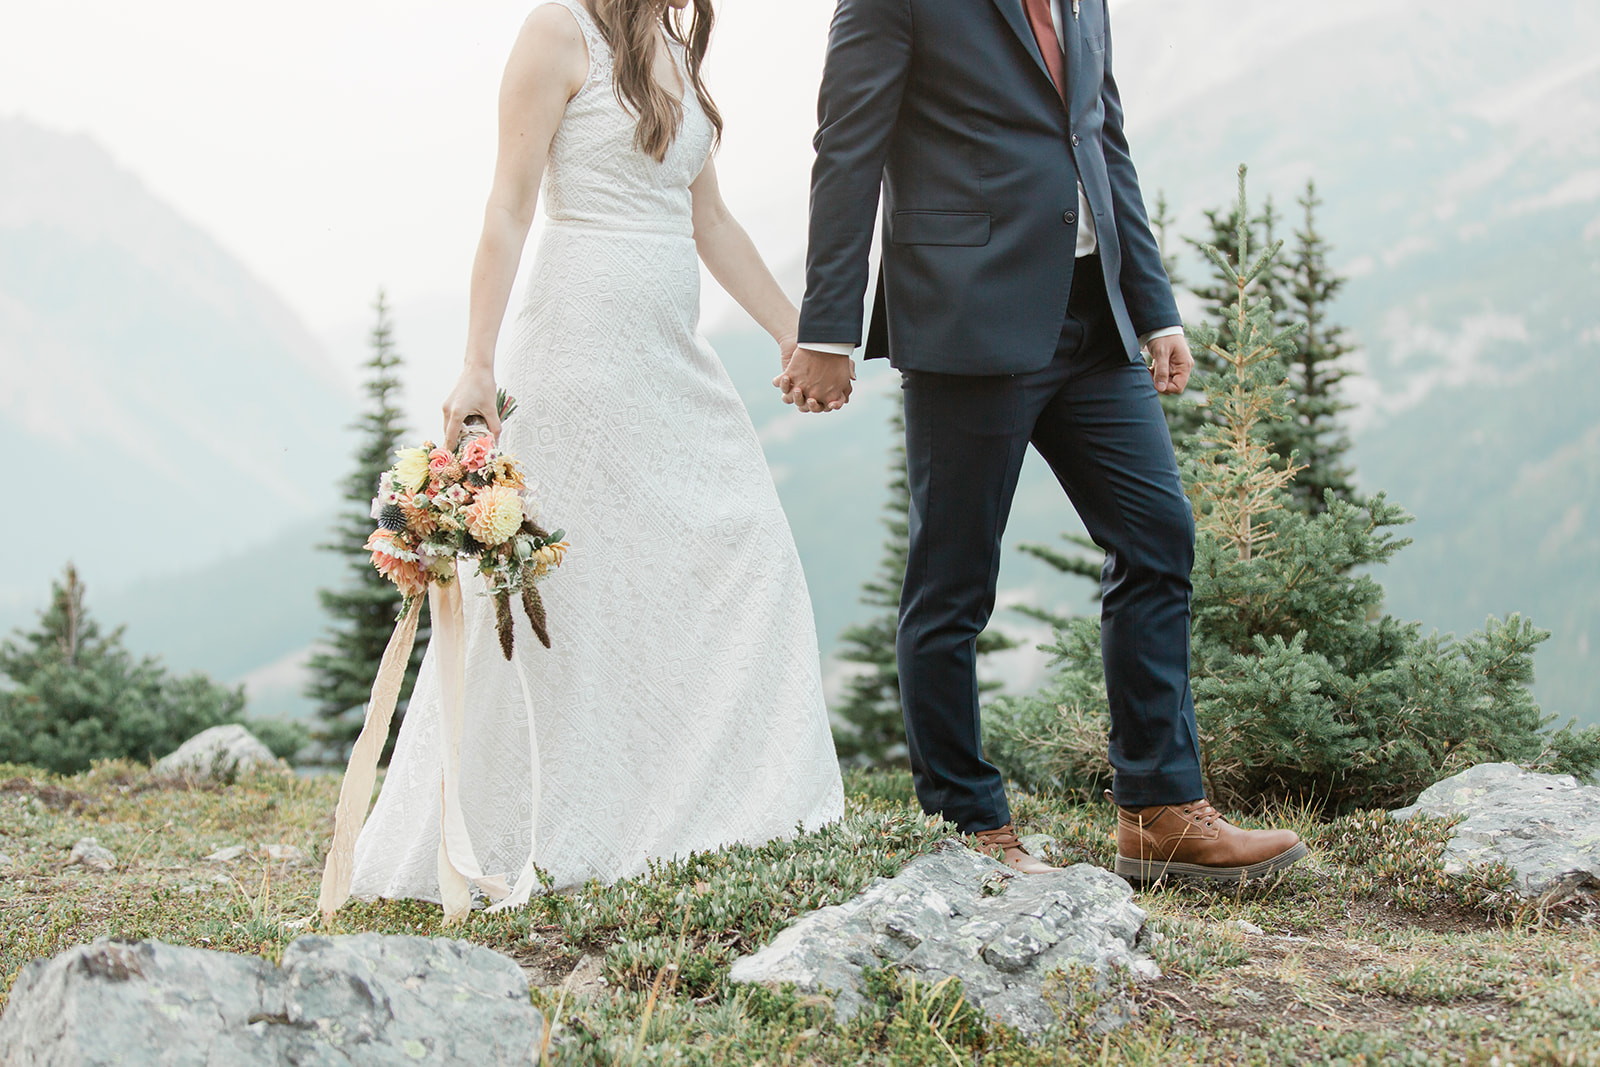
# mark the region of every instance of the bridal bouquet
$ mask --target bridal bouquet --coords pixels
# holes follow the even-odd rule
[[[396,452],[397,463],[381,476],[371,513],[379,526],[365,542],[377,571],[400,588],[408,609],[412,600],[426,593],[430,583],[447,584],[455,579],[457,559],[474,559],[496,605],[497,628],[502,650],[508,661],[513,655],[512,595],[517,595],[538,639],[550,648],[546,611],[536,584],[562,563],[568,547],[562,531],[548,532],[538,524],[537,502],[516,459],[498,449],[486,433],[469,425],[454,452],[428,442]],[[510,417],[516,403],[501,392],[498,398],[502,419]]]
[[[319,896],[319,910],[327,921],[349,896],[355,846],[376,779],[376,770],[415,641],[424,593],[431,603],[432,638],[439,651],[440,718],[447,742],[442,748],[440,890],[448,922],[470,913],[470,882],[503,899],[510,893],[500,879],[484,877],[472,852],[454,793],[463,720],[466,631],[462,598],[457,578],[457,559],[474,559],[496,605],[498,635],[505,658],[514,662],[528,702],[523,665],[513,658],[511,595],[516,592],[539,640],[550,648],[546,614],[536,584],[562,563],[567,547],[562,530],[551,534],[539,526],[534,498],[516,459],[497,449],[484,430],[471,421],[454,451],[429,443],[398,451],[396,465],[381,475],[371,514],[379,526],[365,542],[377,570],[400,589],[406,603],[381,659],[359,735],[351,751],[341,790]],[[515,404],[501,391],[496,398],[502,420],[510,416]]]

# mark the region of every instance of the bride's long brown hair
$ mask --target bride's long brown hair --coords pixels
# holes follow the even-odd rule
[[[669,38],[685,46],[689,83],[719,140],[724,122],[702,81],[701,68],[715,21],[711,0],[692,0],[692,13],[685,29],[678,11],[662,0],[593,0],[594,17],[614,57],[614,82],[619,100],[639,117],[634,142],[639,149],[659,161],[663,160],[683,121],[683,103],[659,84],[652,71],[656,43],[655,28],[659,23]]]

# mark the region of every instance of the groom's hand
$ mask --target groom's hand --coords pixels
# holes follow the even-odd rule
[[[1158,393],[1173,395],[1182,393],[1193,370],[1195,362],[1184,335],[1175,334],[1151,339],[1147,347],[1152,359],[1151,370],[1155,387]]]
[[[798,346],[786,360],[783,372],[774,380],[774,384],[782,392],[785,403],[796,404],[801,410],[815,413],[837,411],[847,403],[852,391],[852,382],[855,376],[853,359],[849,356],[817,352]]]

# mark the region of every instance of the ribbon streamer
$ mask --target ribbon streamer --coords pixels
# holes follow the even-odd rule
[[[530,852],[513,890],[502,875],[484,875],[472,846],[459,794],[460,754],[465,709],[466,635],[461,584],[459,580],[431,583],[428,592],[432,630],[430,639],[439,676],[442,742],[441,749],[440,838],[437,861],[441,901],[446,924],[464,920],[471,911],[471,885],[477,885],[495,904],[490,911],[506,910],[526,904],[539,880],[535,869],[531,835],[536,832],[539,788],[539,759],[530,686],[521,659],[513,660],[527,716],[531,774]],[[421,603],[419,596],[400,621],[384,653],[359,738],[353,748],[341,787],[333,837],[325,866],[318,906],[325,921],[348,899],[353,872],[353,855],[376,778],[376,769],[414,643]]]
[[[464,610],[459,580],[429,586],[430,608],[440,680],[441,722],[444,743],[441,783],[441,817],[438,868],[445,923],[459,922],[469,914],[471,905],[470,883],[476,884],[493,900],[505,899],[510,893],[503,876],[485,876],[472,848],[459,797],[460,750],[464,716],[466,652]]]
[[[399,622],[385,649],[371,693],[361,732],[353,748],[341,786],[335,817],[335,830],[326,860],[319,898],[319,908],[325,922],[348,899],[353,870],[354,847],[365,819],[376,778],[377,763],[382,751],[415,640],[421,606],[421,597],[413,597],[408,611]]]

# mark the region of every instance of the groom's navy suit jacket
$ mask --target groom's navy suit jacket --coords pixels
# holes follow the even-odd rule
[[[803,342],[861,343],[869,248],[881,182],[884,212],[882,265],[866,357],[887,356],[901,369],[976,375],[1023,373],[1044,368],[1055,355],[1072,284],[1081,180],[1094,213],[1102,268],[1118,332],[1131,360],[1138,355],[1137,335],[1181,323],[1123,134],[1121,105],[1114,80],[1105,0],[1083,0],[1079,17],[1061,0],[1067,107],[1052,82],[1020,0],[838,0],[821,89],[812,186],[807,278],[799,335]]]

